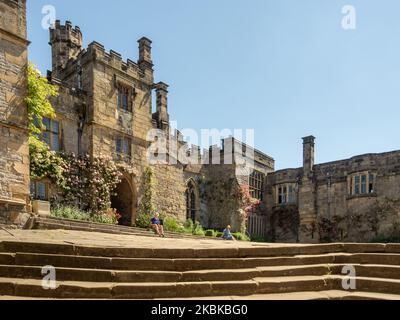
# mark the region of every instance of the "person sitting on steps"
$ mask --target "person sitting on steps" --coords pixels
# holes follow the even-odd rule
[[[231,232],[231,227],[229,224],[226,229],[223,232],[223,239],[226,240],[232,241],[236,241],[236,240],[233,236]]]
[[[157,212],[151,220],[151,226],[156,234],[160,237],[165,237],[164,233],[163,220],[159,218],[161,216]]]

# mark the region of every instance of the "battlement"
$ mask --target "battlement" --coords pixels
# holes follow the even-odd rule
[[[63,26],[60,21],[61,20],[57,20],[54,25],[54,26],[50,28],[50,44],[52,48],[52,70],[56,77],[60,77],[62,71],[67,65],[69,60],[74,60],[78,57],[82,50],[83,38],[81,30],[78,26],[73,27],[72,23],[68,20]]]
[[[119,52],[112,50],[106,52],[105,46],[98,42],[94,41],[89,44],[86,50],[82,47],[83,39],[81,29],[77,26],[74,27],[70,21],[66,21],[64,25],[58,19],[52,28],[50,28],[50,45],[52,46],[53,68],[53,73],[56,77],[63,78],[60,74],[63,70],[75,64],[76,60],[89,58],[94,59],[121,71],[136,79],[147,79],[150,85],[153,81],[153,74],[151,56],[151,40],[144,37],[139,40],[139,50],[138,63],[129,58],[124,62],[122,56]]]
[[[82,39],[82,33],[80,27],[78,26],[73,27],[72,23],[70,21],[66,21],[64,25],[62,25],[60,20],[56,20],[56,21],[53,28],[50,28],[50,30],[54,32],[55,35],[65,33],[65,35],[71,36],[73,37]],[[61,32],[56,32],[59,31]]]
[[[116,69],[120,70],[125,73],[135,78],[141,78],[145,77],[145,72],[141,69],[137,63],[130,59],[123,61],[122,55],[118,51],[111,50],[107,52],[104,45],[93,40],[88,46],[87,50],[87,54],[92,57],[98,61],[100,61],[105,64],[109,65]]]
[[[175,129],[171,136],[173,140],[177,141],[179,150],[182,148],[186,149],[186,155],[189,157],[197,154],[200,160],[199,163],[206,164],[231,164],[235,163],[235,160],[242,159],[249,159],[273,170],[275,167],[275,160],[267,155],[256,149],[251,147],[244,143],[232,137],[221,139],[221,145],[215,144],[201,150],[200,146],[194,144],[190,145],[184,140],[184,137],[179,130]],[[247,148],[251,148],[251,152],[244,154],[243,149],[243,145]]]

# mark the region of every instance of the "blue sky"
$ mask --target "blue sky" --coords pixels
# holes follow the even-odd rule
[[[177,121],[179,128],[255,129],[255,146],[275,158],[277,169],[301,166],[302,156],[301,137],[312,134],[317,137],[316,162],[321,163],[350,157],[358,154],[389,151],[400,149],[400,20],[398,16],[400,5],[398,0],[212,0],[116,0],[112,1],[98,0],[29,0],[28,5],[28,32],[30,42],[30,60],[37,64],[43,73],[52,67],[48,32],[41,27],[43,5],[54,5],[57,11],[57,19],[70,21],[82,29],[85,46],[94,40],[122,54],[124,58],[138,59],[137,40],[144,35],[153,40],[153,57],[156,81],[164,81],[170,85],[169,108],[171,119]],[[354,5],[357,15],[356,30],[344,30],[341,25],[343,5]]]

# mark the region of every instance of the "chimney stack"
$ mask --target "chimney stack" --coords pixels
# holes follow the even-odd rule
[[[151,52],[152,48],[151,49],[152,41],[146,37],[142,37],[142,38],[138,40],[139,46],[139,58],[138,62],[140,67],[145,68],[149,68],[151,69],[153,67],[152,56]]]
[[[315,139],[317,139],[313,136],[303,137],[303,162],[304,176],[307,177],[312,173],[314,165],[315,155]]]
[[[155,85],[156,91],[156,112],[155,117],[157,122],[160,129],[164,129],[168,128],[169,121],[168,106],[168,85],[162,82],[160,82]]]

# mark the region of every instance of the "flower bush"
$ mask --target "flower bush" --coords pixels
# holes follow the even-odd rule
[[[106,211],[110,208],[111,204],[110,200],[113,193],[121,179],[122,175],[111,158],[102,155],[92,158],[87,155],[83,156],[77,156],[73,154],[65,154],[61,156],[65,159],[63,170],[67,187],[63,189],[63,195],[67,203],[78,203],[79,207],[89,211],[93,214],[100,213]]]
[[[40,141],[32,137],[29,144],[30,158],[30,174],[32,179],[36,180],[40,180],[44,178],[48,178],[62,190],[66,190],[68,189],[65,172],[64,171],[65,166],[67,165],[65,161],[60,155],[55,152],[51,151],[47,145]]]
[[[117,225],[121,216],[117,211],[118,210],[110,208],[106,210],[98,213],[91,216],[91,220],[92,222],[108,224]]]
[[[258,199],[253,198],[251,195],[250,191],[250,187],[247,183],[243,185],[239,185],[234,188],[233,194],[235,198],[239,201],[240,208],[244,211],[246,216],[257,211],[260,206],[262,202]]]

